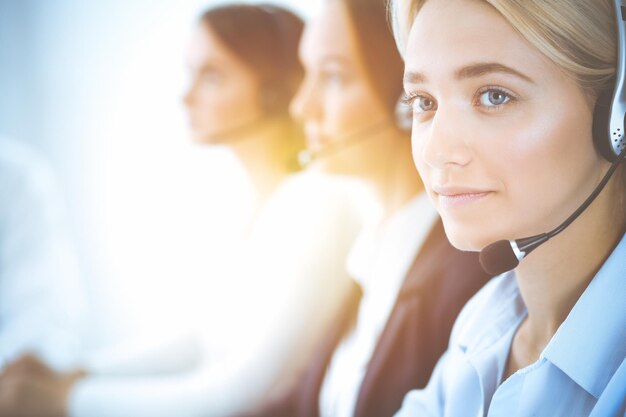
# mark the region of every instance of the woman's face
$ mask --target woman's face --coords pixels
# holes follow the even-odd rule
[[[371,85],[358,50],[357,38],[345,5],[340,1],[329,1],[320,15],[307,25],[300,44],[300,58],[305,68],[305,76],[297,94],[291,104],[292,115],[303,123],[309,150],[327,155],[319,160],[328,171],[348,172],[354,171],[360,159],[354,155],[361,143],[370,137],[369,133],[390,119],[390,115],[379,99]]]
[[[442,217],[450,241],[460,249],[477,251],[495,240],[521,238],[548,231],[562,222],[582,203],[608,168],[608,164],[599,157],[593,147],[591,134],[592,112],[588,99],[580,87],[515,31],[499,13],[485,2],[469,0],[428,0],[417,16],[410,33],[406,54],[405,89],[414,110],[412,141],[415,162],[429,194]]]
[[[190,76],[190,85],[184,97],[184,101],[193,135],[195,140],[202,143],[222,143],[236,136],[247,126],[263,116],[259,98],[259,84],[253,72],[232,53],[206,25],[200,24],[193,33],[188,50],[187,60]]]

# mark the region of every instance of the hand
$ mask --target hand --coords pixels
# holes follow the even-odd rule
[[[33,355],[25,355],[9,365],[0,376],[0,417],[67,417],[67,399],[71,388],[77,379],[81,378],[86,374],[82,371],[76,371],[68,373],[56,373]]]

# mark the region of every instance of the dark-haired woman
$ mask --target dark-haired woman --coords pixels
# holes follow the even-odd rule
[[[322,12],[306,28],[300,47],[300,56],[305,68],[304,81],[292,105],[292,112],[304,125],[311,164],[321,170],[351,177],[363,183],[377,196],[382,212],[377,223],[365,229],[358,239],[349,256],[348,271],[353,282],[353,298],[336,320],[301,379],[288,394],[259,411],[257,415],[300,417],[370,417],[391,416],[400,406],[404,393],[413,387],[421,387],[426,383],[438,358],[445,349],[453,321],[464,303],[487,279],[475,256],[457,251],[448,243],[437,215],[431,206],[413,166],[410,141],[403,118],[396,118],[396,108],[402,92],[403,65],[388,24],[385,0],[330,0],[325,2]]]
[[[282,386],[295,379],[295,370],[308,361],[313,347],[334,314],[348,281],[344,268],[345,258],[360,225],[359,215],[354,212],[343,185],[338,187],[314,175],[293,175],[296,152],[302,147],[302,134],[289,116],[288,105],[302,78],[302,69],[297,57],[297,46],[303,25],[300,19],[285,9],[268,5],[227,5],[208,10],[201,18],[192,38],[187,59],[192,81],[184,100],[194,138],[198,143],[227,146],[238,158],[247,172],[257,196],[252,218],[233,255],[227,259],[214,260],[228,264],[228,269],[211,279],[226,283],[227,291],[206,295],[207,302],[219,303],[212,317],[206,317],[207,333],[204,348],[209,352],[197,369],[163,372],[162,362],[171,351],[125,359],[126,367],[116,364],[114,372],[100,365],[87,377],[77,381],[49,372],[29,372],[45,369],[32,358],[24,358],[11,374],[2,376],[17,382],[20,397],[0,398],[0,416],[19,411],[20,415],[90,417],[109,416],[229,416],[247,409],[263,398],[278,394]],[[3,410],[3,399],[14,405]]]

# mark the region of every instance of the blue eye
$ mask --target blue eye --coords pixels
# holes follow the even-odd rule
[[[436,101],[432,98],[428,96],[415,93],[404,93],[401,99],[402,104],[410,108],[415,115],[430,112],[436,110],[437,106]]]
[[[430,111],[434,110],[436,106],[434,100],[428,97],[427,97],[421,96],[423,97],[418,97],[415,99],[413,107],[415,112],[421,113]]]
[[[501,90],[495,89],[489,89],[489,90],[482,92],[479,97],[479,101],[480,105],[487,107],[494,107],[503,105],[507,103],[511,100],[511,96],[507,93]]]

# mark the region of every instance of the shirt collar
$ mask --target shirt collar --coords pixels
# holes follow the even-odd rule
[[[509,333],[510,329],[517,326],[527,313],[526,307],[521,296],[514,271],[509,271],[492,279],[480,292],[480,297],[474,297],[467,305],[471,304],[471,308],[466,307],[455,324],[455,337],[461,349],[471,357],[479,355]]]
[[[558,330],[542,354],[547,359],[569,376],[576,383],[596,398],[600,396],[616,369],[626,356],[626,237],[624,236],[598,272]]]

